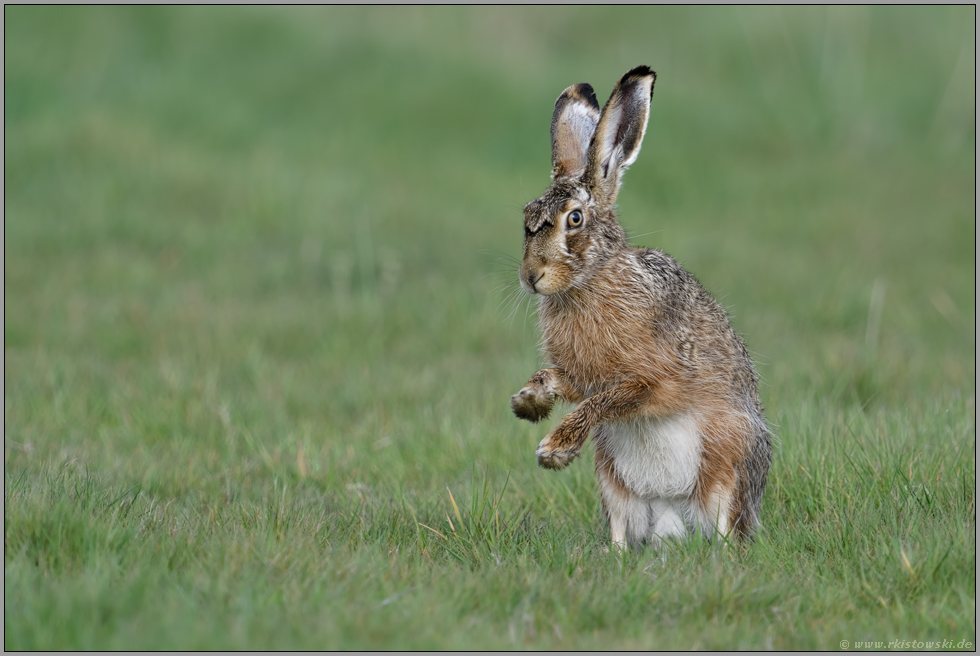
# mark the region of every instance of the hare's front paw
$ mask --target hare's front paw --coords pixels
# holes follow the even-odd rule
[[[565,435],[560,425],[558,428],[547,435],[540,443],[536,453],[539,466],[550,469],[559,470],[564,468],[574,460],[580,453],[583,440],[579,440],[570,435]]]
[[[534,422],[538,422],[548,416],[555,402],[555,393],[542,385],[531,382],[511,398],[511,408],[515,415],[519,418]]]

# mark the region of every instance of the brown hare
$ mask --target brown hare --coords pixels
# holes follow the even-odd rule
[[[549,367],[538,371],[510,401],[517,417],[536,422],[548,416],[557,397],[577,406],[541,442],[536,452],[540,467],[563,469],[577,456],[592,431],[601,499],[615,545],[661,544],[663,538],[679,538],[699,531],[710,539],[715,536],[751,538],[757,525],[771,457],[771,438],[758,394],[758,376],[743,342],[730,325],[726,312],[694,277],[663,251],[631,247],[616,218],[615,203],[624,170],[636,160],[646,129],[656,73],[642,65],[622,76],[601,112],[591,85],[581,83],[567,88],[557,99],[551,125],[553,182],[544,194],[524,207],[524,243],[519,282],[527,293],[540,296],[538,314]]]

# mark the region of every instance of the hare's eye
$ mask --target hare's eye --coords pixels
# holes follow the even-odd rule
[[[583,221],[583,217],[580,211],[577,210],[570,213],[567,218],[567,222],[568,226],[573,228],[581,225]]]

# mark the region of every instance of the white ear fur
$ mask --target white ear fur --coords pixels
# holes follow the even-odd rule
[[[578,178],[586,170],[588,149],[600,117],[598,104],[591,86],[587,84],[576,84],[565,89],[556,102],[551,128],[552,148],[552,178],[557,179],[563,177]]]
[[[655,73],[645,66],[632,69],[619,81],[603,111],[589,149],[586,177],[596,195],[611,203],[617,195],[622,174],[638,157],[648,122],[650,102],[656,77]]]

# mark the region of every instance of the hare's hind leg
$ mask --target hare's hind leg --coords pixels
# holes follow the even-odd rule
[[[665,539],[682,539],[688,535],[687,525],[684,520],[684,503],[669,498],[659,498],[648,501],[648,511],[651,517],[651,532],[648,538],[652,545],[659,548]]]
[[[735,500],[735,492],[734,487],[718,484],[696,504],[696,520],[702,535],[712,541],[721,539],[723,543],[730,539],[733,526],[733,508]]]
[[[719,540],[723,543],[744,536],[739,524],[743,510],[747,510],[744,495],[746,446],[752,445],[754,424],[750,416],[734,408],[715,408],[701,424],[702,448],[701,462],[692,507],[697,525],[704,537],[712,541]]]
[[[743,466],[737,468],[738,478],[735,507],[733,514],[733,528],[736,534],[745,539],[753,539],[755,531],[760,525],[761,504],[772,456],[771,445],[771,435],[760,418],[755,440],[749,455]]]
[[[596,439],[596,468],[603,511],[609,522],[612,544],[617,547],[625,548],[628,542],[634,545],[640,544],[648,536],[650,515],[646,501],[627,488],[616,473],[612,457],[606,452],[602,439]],[[602,431],[601,426],[597,430]]]
[[[658,550],[666,539],[684,539],[688,534],[683,511],[676,500],[664,498],[645,499],[622,487],[614,477],[609,475],[608,470],[599,469],[599,477],[603,509],[609,521],[612,543],[622,549],[628,545],[637,546],[648,543]]]
[[[625,486],[615,470],[614,462],[606,450],[603,439],[596,439],[596,467],[603,510],[609,522],[612,544],[623,549],[628,545],[638,546],[646,542],[659,549],[664,539],[685,537],[687,532],[682,505],[677,500],[662,498],[650,499],[642,497]]]

